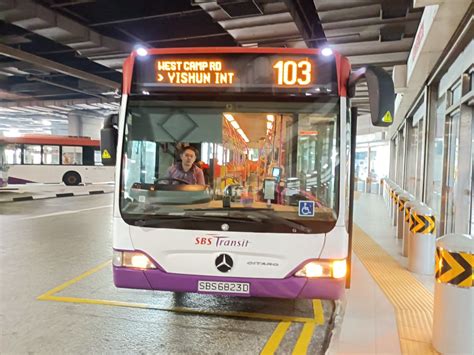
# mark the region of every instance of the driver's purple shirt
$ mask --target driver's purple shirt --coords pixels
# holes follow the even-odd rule
[[[205,185],[204,175],[202,169],[193,164],[193,166],[186,172],[184,171],[180,162],[178,162],[169,168],[167,172],[167,178],[173,178],[178,179],[186,181],[190,184],[194,184]]]

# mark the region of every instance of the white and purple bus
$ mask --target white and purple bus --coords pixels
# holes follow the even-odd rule
[[[386,127],[392,120],[394,93],[391,78],[380,68],[363,68],[353,74],[347,59],[327,49],[213,48],[144,49],[134,51],[124,64],[121,107],[117,120],[109,119],[102,132],[102,149],[110,153],[104,164],[116,164],[116,180],[113,222],[113,268],[114,280],[116,287],[242,296],[339,299],[349,284],[352,222],[352,175],[351,157],[354,153],[356,110],[349,105],[358,80],[367,79],[373,124]],[[202,169],[206,184],[195,184],[184,178],[169,176],[172,165],[184,175]]]

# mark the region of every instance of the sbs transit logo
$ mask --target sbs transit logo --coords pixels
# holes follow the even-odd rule
[[[213,246],[217,248],[224,247],[230,247],[247,248],[251,241],[244,239],[233,239],[229,237],[216,235],[207,236],[197,237],[196,236],[194,245],[207,246]]]

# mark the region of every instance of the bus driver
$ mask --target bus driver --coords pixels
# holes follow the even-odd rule
[[[190,184],[194,184],[205,185],[205,181],[204,177],[203,170],[195,164],[198,154],[198,150],[191,146],[186,146],[182,148],[180,155],[181,161],[176,163],[168,169],[167,174],[167,178],[183,180]]]

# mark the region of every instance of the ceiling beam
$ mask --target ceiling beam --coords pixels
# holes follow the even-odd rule
[[[75,88],[65,85],[54,82],[36,77],[32,76],[28,77],[27,76],[27,80],[40,82],[43,83],[57,87],[71,91],[72,91],[86,95],[96,97],[98,98],[102,98],[102,96],[95,94],[87,92],[86,91]]]
[[[82,71],[42,57],[37,56],[33,54],[10,47],[0,43],[0,54],[21,61],[30,63],[36,66],[44,68],[70,76],[83,80],[92,82],[105,87],[115,89],[119,88],[120,84],[114,81],[109,80],[99,76]]]
[[[80,104],[94,104],[101,103],[114,104],[118,106],[117,99],[111,98],[88,98],[86,99],[70,99],[48,100],[37,100],[17,102],[5,103],[7,102],[0,102],[0,108],[10,108],[12,109],[17,107],[34,106],[60,108],[64,106],[68,106]]]

